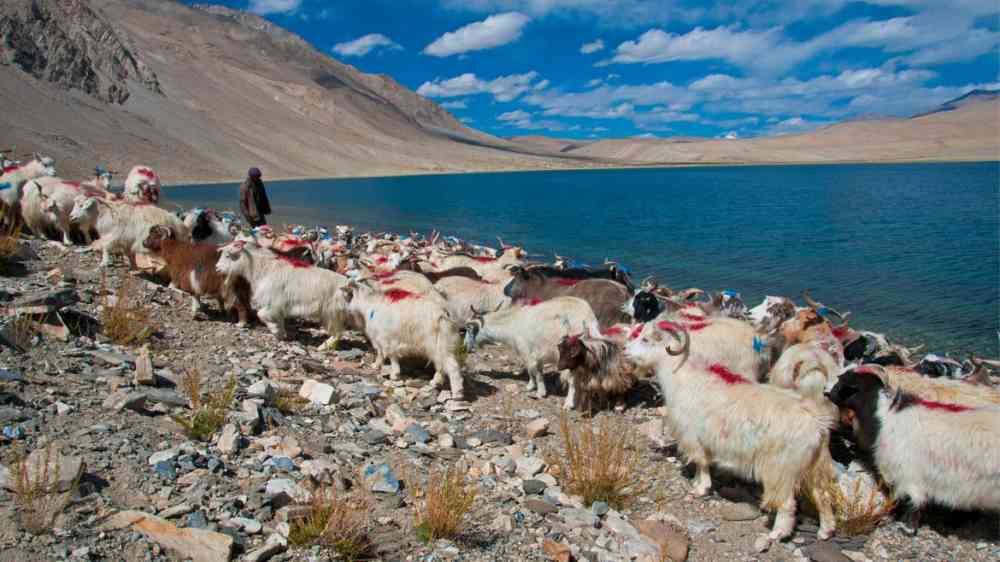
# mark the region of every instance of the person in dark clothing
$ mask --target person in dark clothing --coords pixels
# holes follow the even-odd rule
[[[261,171],[255,167],[248,170],[248,176],[241,186],[240,191],[240,207],[242,215],[251,228],[267,224],[266,216],[272,213],[264,185],[261,179]]]

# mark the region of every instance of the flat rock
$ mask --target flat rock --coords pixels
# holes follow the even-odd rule
[[[332,401],[335,390],[333,386],[311,379],[307,379],[302,385],[299,392],[299,396],[315,404],[322,405],[329,405]]]
[[[312,480],[317,483],[324,483],[328,484],[333,483],[336,477],[338,468],[335,464],[323,459],[311,459],[303,462],[301,466],[301,472]]]
[[[145,407],[146,394],[142,392],[131,392],[124,390],[120,390],[107,397],[103,403],[103,407],[116,412],[120,412],[126,409],[132,410],[138,412],[143,412]]]
[[[586,510],[573,508],[563,508],[558,511],[560,516],[570,528],[597,528],[600,523],[600,519],[591,512]]]
[[[271,534],[268,538],[264,545],[247,553],[242,559],[246,562],[264,562],[274,556],[284,552],[287,548],[287,540],[279,534]]]
[[[523,478],[530,478],[541,472],[545,466],[544,462],[536,457],[521,457],[516,460],[516,473]]]
[[[541,515],[545,515],[555,513],[559,511],[558,508],[550,503],[540,499],[530,498],[524,500],[523,505],[526,509]]]
[[[656,544],[659,552],[664,553],[671,562],[682,562],[688,558],[690,539],[686,532],[672,525],[658,521],[644,520],[635,521],[635,526],[642,536]]]
[[[489,429],[478,431],[468,436],[467,439],[478,439],[481,443],[486,444],[497,443],[505,446],[513,444],[513,437],[510,433]]]
[[[828,541],[818,541],[802,549],[804,555],[814,562],[853,562],[851,558],[842,553],[835,545]]]
[[[137,385],[148,386],[156,386],[156,378],[154,374],[152,362],[148,346],[143,346],[136,360],[135,365],[134,380]]]
[[[164,519],[138,511],[123,511],[112,516],[106,524],[104,528],[113,529],[130,528],[165,547],[175,551],[183,558],[190,558],[194,562],[228,562],[232,550],[233,538],[227,535],[207,530],[187,528],[180,529]]]
[[[525,430],[528,437],[533,439],[547,434],[550,424],[549,420],[545,418],[538,418],[525,425]]]
[[[719,513],[722,519],[728,521],[750,521],[756,519],[761,516],[761,512],[756,506],[746,503],[729,503],[722,506]]]
[[[522,488],[525,494],[530,495],[538,495],[543,493],[547,487],[545,483],[539,480],[533,480],[529,479],[522,482]]]
[[[366,466],[362,476],[369,485],[370,490],[374,492],[394,494],[398,493],[400,489],[400,483],[398,479],[387,463]]]

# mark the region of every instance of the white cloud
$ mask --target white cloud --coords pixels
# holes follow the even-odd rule
[[[532,84],[539,75],[535,70],[527,73],[514,75],[502,76],[490,81],[484,81],[471,72],[446,80],[436,79],[430,82],[425,82],[417,89],[417,93],[426,97],[447,98],[486,93],[492,94],[497,101],[509,102],[532,90],[537,90],[539,84],[548,84],[545,80]]]
[[[550,85],[550,81],[548,79],[544,79],[539,82],[535,84],[532,88],[534,91],[538,91],[543,90],[549,86]]]
[[[447,109],[467,109],[467,101],[463,99],[461,100],[457,100],[446,102],[440,104],[441,107]]]
[[[588,81],[586,84],[586,87],[590,88],[598,86],[602,84],[603,84],[604,80],[599,78]]]
[[[725,139],[726,140],[735,140],[739,138],[739,134],[735,131],[728,131],[723,134],[721,138]]]
[[[603,39],[599,38],[592,42],[583,44],[580,49],[580,54],[591,54],[603,50],[605,46]]]
[[[531,19],[527,16],[518,12],[509,12],[490,16],[482,21],[470,24],[451,32],[447,32],[427,46],[423,52],[431,56],[444,57],[473,51],[490,49],[511,43],[521,37],[523,28]]]
[[[301,6],[303,0],[250,0],[248,10],[259,15],[268,15],[270,14],[296,12]]]
[[[343,56],[364,56],[372,51],[382,47],[393,50],[399,50],[403,48],[386,36],[378,33],[372,33],[351,41],[337,44],[333,47],[333,51]]]
[[[530,118],[531,114],[528,113],[522,110],[516,110],[508,112],[502,114],[497,117],[498,120],[507,122],[524,120]]]

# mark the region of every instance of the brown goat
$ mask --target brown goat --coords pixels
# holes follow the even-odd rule
[[[243,277],[229,280],[215,269],[219,257],[219,246],[207,244],[195,244],[174,239],[172,230],[161,226],[153,226],[143,244],[143,246],[166,262],[166,272],[170,278],[170,285],[192,295],[192,313],[197,314],[203,308],[199,297],[211,297],[216,299],[222,312],[235,308],[238,315],[240,327],[249,322],[251,286]]]
[[[625,358],[622,349],[612,341],[581,336],[564,336],[558,346],[559,352],[558,369],[572,377],[571,394],[574,390],[580,393],[580,399],[572,400],[568,397],[566,402],[581,410],[588,409],[594,396],[609,398],[615,397],[615,411],[623,411],[625,407],[625,397],[637,382],[634,365]],[[571,381],[564,381],[567,385]]]
[[[571,296],[581,298],[590,304],[602,329],[606,329],[620,322],[629,322],[630,318],[623,310],[624,303],[631,297],[631,293],[623,284],[607,279],[574,279],[550,278],[523,268],[513,268],[513,277],[504,289],[504,294],[513,300],[527,302],[542,301],[561,296]]]

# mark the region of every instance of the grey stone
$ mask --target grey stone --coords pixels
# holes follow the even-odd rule
[[[557,510],[560,516],[568,526],[575,528],[597,528],[600,523],[600,519],[595,515],[589,511],[575,508],[564,508]]]
[[[600,501],[595,501],[591,506],[591,510],[595,515],[599,516],[603,516],[608,513],[609,509],[609,505],[607,503]]]
[[[329,405],[332,401],[335,390],[333,386],[311,379],[304,380],[299,392],[299,396],[306,399],[315,404],[322,405]]]
[[[220,437],[217,442],[217,446],[220,452],[224,454],[232,454],[239,451],[242,445],[242,438],[238,426],[232,424],[228,424],[223,427]]]
[[[555,513],[559,511],[557,507],[541,499],[529,498],[523,501],[524,507],[529,510],[541,515],[545,515]]]
[[[431,437],[430,433],[425,430],[421,425],[415,423],[408,426],[405,431],[406,438],[416,443],[426,443],[430,441]]]
[[[161,461],[156,463],[153,467],[156,474],[165,479],[171,481],[175,480],[177,477],[173,462],[169,461]]]
[[[545,491],[546,487],[545,483],[539,480],[524,480],[522,483],[522,488],[525,494],[530,495],[536,495],[541,494]]]
[[[466,437],[468,438],[476,438],[484,444],[496,443],[503,445],[509,445],[513,444],[513,439],[512,434],[490,429],[478,431]]]
[[[148,462],[151,465],[155,465],[160,462],[167,461],[171,461],[179,456],[180,450],[176,448],[167,449],[153,454],[149,457]]]
[[[124,390],[120,390],[107,397],[102,406],[113,411],[118,412],[128,409],[138,412],[143,412],[145,406],[146,394],[142,392],[131,392]]]
[[[827,541],[819,541],[802,548],[804,555],[814,562],[852,562],[850,558],[845,555],[834,545]]]
[[[188,514],[185,520],[185,526],[189,528],[204,529],[208,527],[208,523],[207,519],[202,511],[195,511]]]
[[[516,460],[516,473],[523,478],[529,478],[539,473],[543,470],[545,465],[543,461],[535,457],[521,457]]]
[[[265,562],[272,557],[283,552],[287,549],[287,540],[279,534],[271,534],[268,538],[264,545],[247,553],[243,559],[246,562]]]

